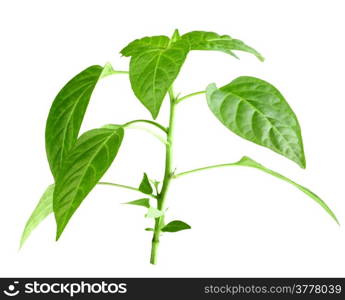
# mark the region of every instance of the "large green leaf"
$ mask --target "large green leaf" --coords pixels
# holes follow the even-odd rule
[[[257,51],[240,40],[231,38],[229,35],[220,35],[216,33],[212,32],[197,31],[193,31],[182,35],[181,39],[189,42],[190,48],[192,50],[212,50],[224,52],[233,56],[238,57],[234,54],[233,50],[244,51],[252,54],[256,56],[260,61],[264,60],[263,56]]]
[[[54,212],[57,224],[57,239],[60,237],[65,227],[72,216],[81,203],[101,178],[110,166],[114,159],[118,151],[122,141],[124,133],[123,128],[119,127],[113,129],[103,128],[90,130],[80,136],[75,145],[65,159],[56,181],[53,204]]]
[[[103,67],[96,65],[92,66],[84,70],[69,81],[61,90],[56,97],[52,105],[47,119],[45,136],[46,140],[46,148],[47,156],[52,173],[55,179],[62,165],[64,158],[74,145],[77,139],[81,125],[83,119],[93,91],[99,79],[113,73],[112,66],[108,64]]]
[[[294,113],[284,98],[278,90],[270,84],[257,78],[251,77],[239,77],[227,85],[218,89],[213,83],[207,87],[207,99],[209,107],[218,119],[229,129],[243,138],[268,148],[290,159],[303,168],[306,166],[300,127],[297,119]]]
[[[126,56],[131,56],[130,67],[130,82],[135,95],[150,112],[154,119],[157,117],[163,100],[172,84],[176,78],[185,60],[189,50],[189,44],[185,41],[171,42],[166,36],[158,36],[156,37],[148,37],[132,42],[120,52]]]
[[[250,158],[246,156],[245,155],[242,159],[235,163],[229,164],[227,165],[232,166],[230,165],[237,166],[243,166],[255,168],[282,180],[291,184],[300,190],[318,203],[335,221],[339,224],[338,220],[333,212],[323,200],[317,195],[311,191],[307,188],[299,184],[284,176],[279,173],[267,168],[259,163]]]
[[[30,235],[33,230],[46,218],[49,214],[53,212],[53,202],[54,184],[49,186],[48,187],[43,194],[40,199],[38,203],[27,222],[23,231],[20,242],[20,248],[22,247],[27,239]]]

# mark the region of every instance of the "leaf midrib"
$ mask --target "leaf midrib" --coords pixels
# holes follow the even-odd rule
[[[233,92],[227,91],[227,93],[233,95],[249,105],[250,106],[261,115],[265,118],[272,127],[285,141],[288,146],[292,151],[297,159],[300,161],[300,158],[293,148],[290,145],[290,144],[284,136],[285,135],[282,135],[276,126],[271,122],[269,118],[266,117],[263,113],[247,100],[239,95]],[[223,102],[225,100],[224,98]],[[222,118],[223,120],[223,117]]]
[[[156,114],[157,104],[157,100],[155,90],[155,81],[157,73],[159,63],[163,53],[166,50],[163,50],[159,51],[159,52],[158,56],[154,70],[153,77],[153,86],[152,86],[154,98],[154,106],[155,116]]]
[[[91,82],[88,86],[86,84],[85,86],[85,90],[80,94],[69,113],[68,118],[66,124],[69,124],[76,107],[79,103],[81,98],[85,95],[86,91],[88,91],[92,86]],[[66,135],[68,126],[65,126],[62,136],[63,137],[62,140],[61,148],[62,150],[60,153],[59,169],[61,169],[64,153],[66,151],[63,151],[65,144],[67,133]],[[96,82],[97,83],[98,79]]]
[[[85,170],[79,180],[76,190],[76,192],[78,191],[82,181],[85,176],[86,172],[86,170],[88,170],[94,159],[99,153],[101,148],[115,135],[118,135],[116,131],[115,131],[105,139],[104,142],[100,143],[98,149],[91,158],[85,167]],[[70,213],[72,205],[75,202],[76,194],[73,197],[73,199],[70,204],[68,210],[64,215],[65,215],[62,228],[67,224],[67,217]]]

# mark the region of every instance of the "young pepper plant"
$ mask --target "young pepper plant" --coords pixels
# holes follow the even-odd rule
[[[208,106],[216,118],[231,131],[245,139],[267,148],[297,163],[301,168],[305,168],[306,164],[300,126],[296,116],[280,92],[271,84],[255,77],[243,76],[235,79],[225,86],[218,88],[215,84],[211,84],[204,90],[179,97],[174,92],[173,85],[189,53],[196,50],[213,50],[223,52],[237,58],[235,51],[242,51],[252,54],[262,61],[263,57],[256,50],[237,39],[211,32],[193,31],[181,36],[176,29],[172,37],[162,36],[143,37],[130,43],[120,52],[123,56],[130,57],[129,71],[115,71],[109,63],[102,67],[97,65],[89,67],[70,80],[58,94],[53,102],[47,119],[45,136],[47,157],[55,183],[47,188],[25,226],[20,245],[22,246],[34,228],[49,214],[54,213],[57,225],[56,240],[59,239],[70,219],[91,190],[98,184],[104,184],[136,191],[146,196],[128,203],[148,208],[146,216],[154,219],[154,227],[145,229],[153,232],[150,263],[157,264],[157,253],[162,233],[179,231],[192,228],[186,223],[177,219],[167,223],[165,217],[167,197],[171,180],[196,172],[213,168],[236,166],[251,167],[276,177],[291,184],[313,199],[338,223],[336,216],[322,199],[305,187],[245,156],[237,162],[204,167],[179,173],[174,170],[173,158],[175,107],[195,95],[205,94]],[[131,86],[135,95],[151,114],[153,119],[157,119],[163,100],[168,96],[170,104],[169,126],[162,125],[153,120],[139,119],[120,125],[109,124],[86,132],[79,136],[80,128],[92,94],[99,80],[113,74],[128,74]],[[138,187],[100,181],[102,177],[114,160],[120,148],[126,129],[137,123],[146,123],[158,129],[162,134],[153,133],[165,144],[165,161],[164,176],[160,183],[149,178],[146,173]]]

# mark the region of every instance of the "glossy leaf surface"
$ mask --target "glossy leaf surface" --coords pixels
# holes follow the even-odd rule
[[[118,151],[122,141],[124,133],[123,129],[120,127],[114,130],[105,128],[95,129],[88,131],[81,136],[64,161],[61,170],[57,179],[54,194],[54,211],[57,224],[57,239],[59,238],[68,222],[81,203],[105,173],[112,163]]]
[[[63,161],[67,154],[73,147],[77,139],[81,125],[83,119],[93,91],[99,79],[103,76],[111,74],[112,68],[108,63],[104,68],[97,65],[92,66],[84,70],[69,81],[61,90],[56,97],[52,105],[47,119],[45,135],[46,143],[46,151],[49,164],[55,180],[62,165]]]
[[[157,117],[163,100],[172,84],[176,78],[185,60],[189,50],[189,46],[187,42],[183,41],[171,42],[169,38],[164,36],[159,36],[155,37],[148,37],[132,42],[120,52],[126,56],[131,56],[130,67],[130,82],[135,95],[150,112],[154,119]]]
[[[260,79],[252,77],[239,77],[227,85],[218,89],[214,84],[209,85],[207,89],[207,98],[208,106],[217,118],[229,129],[238,135],[245,139],[268,148],[284,156],[297,163],[300,167],[305,168],[306,163],[305,160],[301,131],[297,118],[287,102],[278,90],[270,84]]]
[[[181,36],[182,40],[188,41],[191,50],[212,50],[224,52],[233,56],[237,58],[233,51],[235,50],[247,52],[252,54],[256,56],[260,61],[264,60],[263,56],[257,51],[240,40],[231,38],[229,35],[220,35],[216,33],[212,32],[196,31],[192,31]]]

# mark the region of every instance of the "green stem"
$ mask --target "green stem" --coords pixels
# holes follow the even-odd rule
[[[129,71],[114,70],[113,73],[114,74],[129,74]]]
[[[137,129],[142,130],[147,132],[156,138],[161,142],[166,145],[167,143],[166,139],[162,137],[162,136],[151,130],[145,127],[137,126],[133,126],[132,124],[127,126],[126,127],[126,128],[131,129]]]
[[[166,154],[165,165],[165,169],[163,182],[161,190],[157,198],[157,209],[163,211],[164,211],[167,194],[170,183],[173,176],[173,166],[172,168],[173,153],[172,149],[173,145],[173,139],[174,121],[176,101],[172,87],[169,90],[170,105],[170,109],[169,124],[167,135]],[[152,243],[150,262],[152,264],[157,264],[157,256],[160,239],[161,229],[164,225],[164,215],[155,219],[155,224]]]
[[[158,123],[150,120],[138,119],[139,120],[134,120],[126,123],[123,125],[121,126],[126,127],[132,124],[137,123],[147,123],[155,126],[161,130],[165,133],[166,133],[167,135],[168,131],[165,127]]]
[[[176,174],[173,175],[173,178],[178,178],[182,176],[197,172],[210,169],[225,167],[234,166],[238,166],[238,163],[225,163],[227,164],[222,164],[212,165],[200,168],[198,168],[183,172]]]
[[[207,92],[205,91],[200,91],[196,92],[189,94],[177,99],[176,101],[176,105],[177,104],[191,97],[199,95],[204,94]]]
[[[157,198],[157,196],[153,194],[150,194],[148,195],[144,193],[137,188],[130,186],[114,183],[108,182],[98,182],[98,184],[103,185],[108,185],[122,188],[131,190],[145,194],[146,196],[150,196],[154,198]]]

